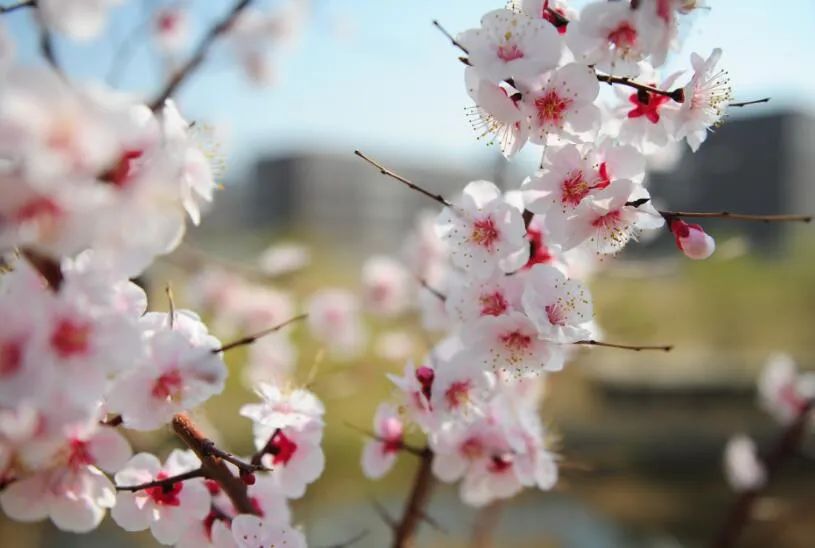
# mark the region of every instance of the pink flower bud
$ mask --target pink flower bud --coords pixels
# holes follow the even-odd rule
[[[711,256],[715,249],[715,240],[703,230],[701,226],[696,224],[690,224],[678,219],[671,221],[670,228],[674,235],[677,247],[688,257],[695,260],[700,260],[705,259]]]

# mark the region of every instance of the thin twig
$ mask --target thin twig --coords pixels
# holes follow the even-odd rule
[[[118,414],[107,417],[99,422],[101,425],[112,427],[117,427],[123,423],[123,417]]]
[[[714,218],[738,220],[769,223],[772,222],[800,222],[809,223],[812,219],[812,215],[801,215],[779,214],[766,215],[760,214],[749,214],[735,213],[727,211],[715,212],[696,212],[674,211],[666,211],[660,210],[659,213],[667,220],[678,218]]]
[[[210,29],[201,40],[189,60],[176,71],[159,94],[150,103],[151,110],[155,111],[159,109],[167,99],[171,97],[187,78],[191,74],[198,68],[205,59],[209,50],[219,37],[228,30],[237,19],[243,10],[250,4],[252,0],[239,0],[225,17]]]
[[[421,286],[424,288],[436,297],[443,302],[446,301],[446,295],[440,291],[430,286],[426,280],[420,277],[418,280]]]
[[[6,6],[0,6],[0,15],[12,12],[22,8],[32,8],[36,6],[36,0],[25,0],[27,1],[22,1]]]
[[[142,490],[160,487],[168,491],[171,490],[174,484],[193,478],[207,477],[204,468],[202,467],[173,476],[140,484],[128,486],[116,486],[116,491],[125,491],[134,492]]]
[[[265,446],[256,452],[251,458],[251,464],[258,466],[262,465],[262,457],[268,454],[275,455],[278,453],[278,449],[274,441],[277,436],[281,432],[281,428],[276,428],[270,436]]]
[[[209,455],[216,456],[236,466],[242,473],[252,473],[260,471],[268,471],[270,470],[260,464],[250,463],[245,462],[231,453],[227,452],[216,447],[213,441],[209,440],[204,440],[202,444],[205,452]]]
[[[367,437],[383,443],[389,441],[366,429],[357,426],[348,422],[343,422],[346,426],[354,430]],[[423,456],[425,450],[411,445],[404,442],[399,442],[399,449],[406,452],[419,457]]]
[[[770,97],[765,97],[765,98],[754,100],[739,102],[732,102],[727,105],[729,107],[743,107],[756,104],[764,103],[768,103],[771,99]]]
[[[380,173],[401,182],[413,190],[417,191],[447,207],[451,207],[453,205],[449,201],[439,194],[435,194],[415,184],[411,181],[387,168],[358,150],[354,150],[354,154],[378,169]]]
[[[289,325],[296,322],[307,318],[308,314],[301,314],[281,323],[251,335],[246,336],[234,341],[225,344],[219,348],[213,349],[212,353],[216,354],[221,352],[225,352],[234,348],[251,344],[263,337],[280,330]]]
[[[628,78],[611,76],[611,75],[596,74],[597,80],[603,82],[610,84],[624,85],[640,91],[668,97],[679,103],[684,102],[684,92],[683,88],[679,88],[672,90],[663,90],[656,87],[636,82]]]
[[[396,525],[394,535],[394,548],[405,548],[413,545],[419,523],[423,520],[424,508],[431,495],[434,482],[432,471],[433,452],[426,447],[422,453],[420,464],[415,476],[412,489],[402,517]]]
[[[580,340],[571,344],[590,346],[594,346],[610,348],[630,350],[639,352],[640,351],[649,351],[653,350],[658,351],[670,352],[675,347],[672,345],[629,345],[604,342],[593,340]]]
[[[463,52],[469,55],[469,51],[459,42],[455,38],[452,34],[445,29],[437,20],[433,20],[432,23],[443,35],[449,39],[452,44]]]
[[[200,460],[207,477],[216,481],[230,499],[238,512],[257,515],[258,511],[249,499],[246,483],[232,474],[223,459],[209,452],[206,444],[208,440],[192,421],[186,413],[179,413],[174,416],[171,423],[175,433],[188,447],[194,451]]]
[[[173,329],[175,320],[175,305],[174,298],[171,286],[169,282],[165,285],[165,291],[168,301],[169,313],[169,325],[170,329]]]

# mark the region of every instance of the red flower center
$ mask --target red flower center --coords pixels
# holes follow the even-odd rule
[[[626,21],[624,21],[608,35],[608,41],[616,47],[614,48],[623,49],[629,48],[635,45],[637,38],[637,31]]]
[[[502,293],[496,290],[495,292],[481,295],[479,299],[481,306],[481,316],[499,316],[505,313],[508,308],[508,302]]]
[[[559,126],[563,124],[563,115],[565,110],[572,104],[572,100],[560,97],[555,90],[550,90],[545,94],[537,99],[533,102],[537,112],[538,123],[541,125],[546,124],[552,124]]]
[[[277,465],[281,464],[285,466],[292,458],[297,450],[298,446],[293,440],[284,434],[282,430],[277,430],[269,442],[269,452],[274,455],[273,464]]]
[[[131,150],[125,150],[115,165],[100,177],[100,179],[120,188],[126,187],[129,182],[133,180],[136,169],[135,161],[143,156],[144,150],[133,149]]]
[[[473,223],[473,228],[471,236],[471,240],[478,245],[491,249],[499,237],[499,233],[491,216],[486,218],[477,220]]]
[[[450,409],[455,409],[464,404],[469,400],[469,395],[471,386],[469,381],[456,381],[458,382],[453,382],[444,394],[447,404]]]
[[[68,358],[79,355],[85,354],[89,349],[90,344],[91,326],[89,323],[67,319],[63,319],[57,325],[51,336],[50,343],[56,353],[62,358]]]
[[[530,257],[524,268],[528,269],[537,264],[546,264],[552,261],[554,257],[553,257],[548,248],[543,241],[542,231],[531,227],[528,227],[526,237],[530,244],[531,249],[530,253]]]
[[[502,455],[494,455],[491,460],[489,467],[489,471],[496,473],[501,473],[507,471],[512,465],[512,460],[506,456]]]
[[[180,506],[179,494],[183,488],[183,482],[179,481],[170,484],[148,488],[144,490],[154,503],[158,505],[169,506]],[[160,472],[155,479],[160,481],[170,477],[166,472]]]
[[[635,93],[629,96],[629,101],[636,106],[626,114],[628,118],[636,118],[644,116],[651,122],[655,124],[659,122],[660,118],[659,108],[671,99],[667,96],[655,94],[648,92],[643,92],[642,98],[639,93]],[[645,99],[644,103],[641,99]]]
[[[563,326],[566,322],[565,319],[565,315],[563,309],[559,305],[554,304],[552,305],[546,305],[545,309],[549,322],[553,325]]]
[[[504,346],[510,349],[517,350],[527,349],[531,343],[533,339],[529,336],[521,333],[520,331],[516,330],[501,336],[500,339]]]
[[[505,62],[509,62],[524,57],[523,52],[514,44],[505,44],[499,46],[497,52],[497,56]]]
[[[75,470],[84,466],[94,464],[94,459],[89,451],[87,442],[79,439],[70,439],[70,450],[68,458],[68,467]]]
[[[177,398],[180,394],[183,383],[182,377],[180,373],[176,368],[170,371],[161,375],[155,382],[151,392],[153,397],[160,400],[165,400]]]

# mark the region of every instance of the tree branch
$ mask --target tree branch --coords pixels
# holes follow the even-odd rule
[[[433,453],[428,447],[422,451],[420,464],[415,476],[411,493],[402,516],[394,530],[394,548],[405,548],[413,545],[419,524],[425,515],[423,510],[431,495],[434,482],[432,474],[432,465]]]
[[[149,104],[151,110],[155,111],[159,109],[167,99],[171,97],[182,84],[204,61],[209,50],[219,37],[226,32],[252,0],[239,0],[230,11],[227,16],[211,28],[201,40],[189,60],[174,73],[161,92]]]
[[[25,1],[20,1],[14,4],[6,6],[0,6],[0,15],[13,12],[19,9],[26,8],[32,8],[36,6],[36,0],[27,0]]]
[[[63,281],[63,276],[59,262],[30,248],[25,248],[21,250],[21,254],[29,263],[44,279],[52,290],[56,292],[59,290]]]
[[[238,513],[245,513],[257,515],[257,510],[248,497],[247,486],[245,482],[233,475],[222,458],[210,453],[209,441],[197,427],[186,413],[179,413],[174,416],[171,424],[175,433],[188,447],[194,451],[202,463],[202,467],[207,477],[217,482],[231,500]]]
[[[671,91],[667,90],[663,90],[649,85],[639,83],[624,77],[617,77],[609,75],[596,74],[597,80],[603,82],[610,84],[624,85],[640,91],[668,97],[679,103],[684,102],[684,92],[683,88],[677,88]]]
[[[213,349],[211,353],[215,354],[233,349],[237,347],[248,345],[253,343],[259,339],[274,332],[278,331],[291,324],[309,317],[307,314],[301,314],[274,326],[251,335],[246,336],[234,341],[225,344],[219,348]]]
[[[764,98],[755,100],[739,102],[731,102],[726,106],[733,107],[743,107],[756,104],[764,103],[768,103],[771,99],[769,96]]]
[[[815,400],[810,399],[801,408],[795,419],[784,431],[764,460],[766,479],[762,487],[745,491],[736,498],[719,532],[710,545],[715,548],[727,548],[735,546],[742,532],[751,520],[752,509],[762,490],[766,488],[773,476],[777,474],[785,462],[796,453],[806,432],[809,421],[809,415],[815,404]]]
[[[452,203],[439,194],[435,194],[415,184],[409,180],[394,172],[367,156],[359,150],[355,150],[354,154],[378,169],[380,173],[401,182],[413,190],[417,191],[447,207],[452,207]]]
[[[571,344],[590,346],[594,346],[610,348],[630,350],[639,352],[642,351],[654,350],[668,352],[674,349],[674,345],[627,345],[614,343],[610,343],[593,340],[579,340]]]
[[[453,46],[459,49],[464,53],[469,55],[469,51],[459,42],[455,39],[453,35],[444,28],[437,20],[433,20],[432,23],[443,35],[449,39]]]
[[[810,223],[812,219],[812,215],[804,215],[776,214],[771,215],[734,213],[729,211],[713,212],[696,212],[674,211],[666,211],[660,210],[659,212],[669,223],[671,219],[682,218],[714,218],[738,220],[769,223],[772,222],[799,222]]]
[[[160,487],[166,491],[170,491],[174,484],[193,478],[203,477],[207,477],[206,473],[203,467],[159,480],[155,480],[137,485],[127,486],[116,486],[116,491],[123,491],[136,492],[136,491]]]

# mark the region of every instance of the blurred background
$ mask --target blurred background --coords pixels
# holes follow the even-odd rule
[[[419,546],[488,545],[490,534],[496,546],[703,546],[720,524],[734,497],[722,474],[722,449],[732,433],[749,433],[763,449],[780,435],[780,428],[756,403],[755,380],[772,352],[788,352],[804,370],[815,368],[815,234],[810,226],[705,222],[719,245],[713,258],[696,265],[675,251],[668,235],[637,246],[610,264],[592,284],[596,315],[608,341],[677,345],[669,355],[601,350],[583,351],[569,368],[551,379],[541,414],[556,434],[566,463],[562,480],[553,493],[530,492],[483,512],[462,506],[453,487],[439,486],[427,511],[437,526],[423,525]],[[305,269],[264,282],[303,299],[325,285],[358,289],[361,262],[372,253],[397,254],[420,209],[434,205],[377,173],[351,154],[358,148],[428,188],[450,196],[472,179],[485,178],[514,189],[538,161],[539,148],[529,147],[509,165],[494,148],[477,142],[463,111],[469,105],[456,52],[430,23],[436,18],[454,33],[475,26],[484,12],[501,6],[501,0],[312,0],[297,32],[273,51],[263,86],[251,84],[223,44],[176,96],[186,118],[212,127],[212,154],[223,162],[222,189],[201,227],[189,234],[186,251],[250,266],[270,243],[295,242],[309,248],[311,260]],[[815,49],[815,2],[791,0],[781,6],[759,0],[710,0],[710,9],[697,10],[669,70],[687,66],[690,52],[721,47],[737,101],[772,96],[771,102],[734,111],[696,155],[682,147],[655,161],[649,184],[655,201],[676,210],[733,210],[746,213],[806,213],[815,211],[815,75],[809,69]],[[414,342],[407,353],[420,358],[430,342],[414,316],[369,324],[371,351],[350,362],[317,359],[319,348],[300,340],[298,379],[309,384],[327,403],[326,472],[293,507],[313,546],[333,546],[366,532],[358,546],[387,546],[389,531],[371,504],[375,498],[395,516],[401,509],[415,464],[407,454],[382,482],[365,481],[358,465],[363,438],[346,424],[368,427],[375,407],[391,390],[384,373],[401,371],[404,361],[377,351],[377,338],[398,330]],[[157,52],[148,38],[151,12],[163,3],[130,1],[113,11],[106,34],[88,45],[57,40],[57,54],[68,73],[80,80],[106,79],[127,92],[152,94],[172,62]],[[761,500],[743,545],[807,547],[815,536],[815,436],[811,435]],[[125,534],[108,520],[92,535],[61,534],[49,524],[19,525],[0,517],[0,544],[4,546],[150,546],[150,536]],[[241,352],[228,356],[233,377],[225,394],[210,401],[201,415],[227,448],[239,454],[251,451],[250,423],[237,415],[239,406],[255,397],[240,384]],[[19,12],[4,17],[22,63],[40,63],[31,13]],[[173,256],[159,262],[147,279],[160,310],[165,282],[182,289],[189,274],[188,261]],[[187,1],[191,16],[190,44],[232,4],[229,0]],[[135,448],[165,452],[177,444],[168,434],[131,437]]]

